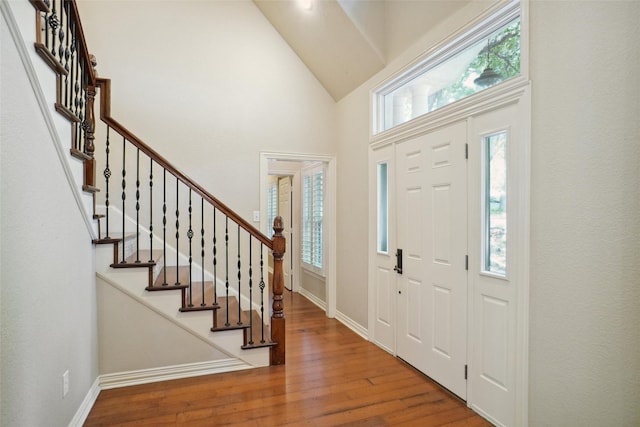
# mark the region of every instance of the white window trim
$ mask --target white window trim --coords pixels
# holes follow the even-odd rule
[[[522,22],[528,19],[527,14],[526,2],[522,3],[518,0],[506,2],[500,2],[463,28],[450,36],[399,71],[388,78],[370,92],[371,119],[370,142],[384,140],[420,126],[423,121],[436,122],[442,115],[450,119],[457,110],[465,110],[461,116],[468,116],[469,112],[464,109],[468,104],[477,105],[487,99],[491,99],[496,92],[511,92],[513,88],[528,83],[528,24],[521,25],[521,58],[520,75],[433,111],[414,118],[406,122],[386,130],[384,128],[384,97],[428,70],[443,62],[463,50],[473,41],[487,36],[519,15]]]
[[[326,190],[326,172],[323,164],[316,164],[302,169],[301,196],[302,208],[301,216],[301,268],[320,278],[325,278],[325,256],[326,252],[325,247],[325,216],[324,212],[325,208]],[[304,229],[305,225],[304,220],[304,180],[306,176],[312,177],[321,171],[323,178],[322,201],[323,208],[322,233],[322,263],[321,267],[308,263],[302,258],[302,254],[304,249]],[[313,247],[313,240],[310,245]],[[313,239],[313,232],[312,234],[312,241]],[[314,197],[312,194],[312,200]]]

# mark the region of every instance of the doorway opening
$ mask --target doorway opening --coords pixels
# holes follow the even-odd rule
[[[260,162],[260,207],[261,213],[260,229],[268,235],[273,223],[273,219],[277,214],[283,218],[286,249],[284,262],[285,288],[292,292],[297,292],[306,297],[324,310],[328,317],[335,317],[336,306],[335,295],[335,252],[335,205],[336,189],[335,158],[330,156],[277,153],[261,153]]]

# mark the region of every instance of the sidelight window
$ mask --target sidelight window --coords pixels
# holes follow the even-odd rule
[[[483,145],[484,155],[484,184],[483,188],[484,202],[484,272],[505,276],[507,271],[507,132],[502,132],[484,137]]]
[[[377,243],[377,251],[384,254],[388,253],[388,170],[388,163],[379,163],[377,166]]]

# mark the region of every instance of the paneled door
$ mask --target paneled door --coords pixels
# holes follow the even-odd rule
[[[467,163],[465,154],[466,134],[466,120],[396,145],[396,219],[398,256],[397,281],[397,327],[396,350],[397,355],[462,398],[466,400],[467,328]]]
[[[283,267],[284,285],[286,289],[293,290],[292,257],[293,257],[292,238],[292,201],[291,180],[291,176],[283,176],[278,179],[278,215],[282,217],[284,229],[282,233],[286,240],[285,256],[283,260]]]

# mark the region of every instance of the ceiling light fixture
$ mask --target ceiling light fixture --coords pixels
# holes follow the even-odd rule
[[[313,0],[298,0],[298,3],[303,10],[307,10],[308,11],[312,9],[313,4]]]

